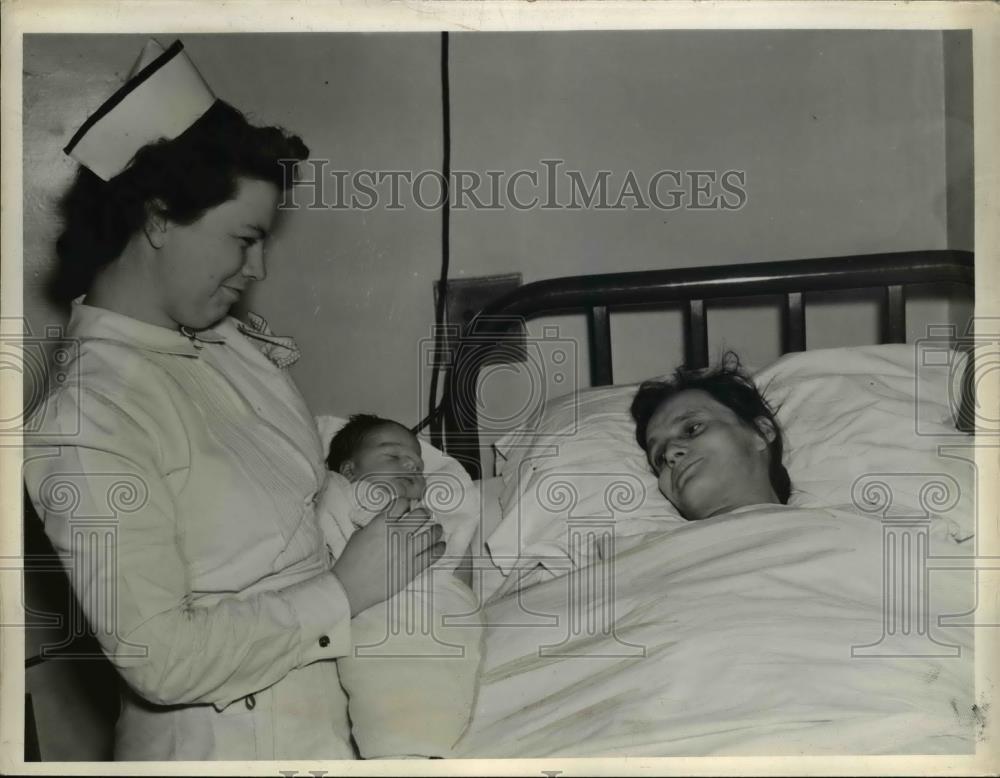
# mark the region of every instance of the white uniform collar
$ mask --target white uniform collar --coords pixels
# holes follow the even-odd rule
[[[87,305],[78,300],[73,302],[67,335],[71,338],[107,340],[155,352],[182,356],[197,357],[206,343],[226,343],[226,338],[214,327],[194,332],[188,330],[172,329],[144,322],[106,309]],[[236,321],[227,317],[216,327],[225,329],[233,327]]]

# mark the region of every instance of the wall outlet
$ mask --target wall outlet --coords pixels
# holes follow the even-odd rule
[[[475,315],[489,304],[518,288],[523,284],[520,272],[488,276],[450,278],[447,282],[448,293],[446,301],[447,323],[458,328],[458,332],[463,332]],[[511,342],[502,349],[502,359],[498,357],[497,361],[506,363],[526,361],[526,334],[523,325],[510,333]],[[434,283],[435,311],[438,302],[440,291],[440,281]]]

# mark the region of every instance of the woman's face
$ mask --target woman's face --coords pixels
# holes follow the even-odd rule
[[[658,478],[659,489],[688,520],[706,518],[741,506],[778,501],[769,482],[767,440],[747,425],[730,409],[702,390],[684,390],[663,403],[652,416],[646,432],[648,459]]]
[[[256,179],[240,178],[233,198],[207,211],[193,224],[181,225],[169,221],[150,239],[158,242],[153,272],[160,318],[196,330],[211,326],[224,317],[250,284],[265,277],[263,246],[275,217],[279,194],[278,188],[273,184]]]

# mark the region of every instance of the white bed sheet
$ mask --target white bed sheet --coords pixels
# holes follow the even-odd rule
[[[965,613],[973,607],[973,574],[953,571],[932,575],[930,635],[953,650],[928,640],[899,642],[892,650],[927,656],[852,656],[852,647],[878,643],[884,653],[883,526],[876,518],[832,509],[798,509],[770,504],[630,540],[604,565],[538,584],[487,605],[485,655],[473,720],[453,755],[468,757],[630,756],[794,754],[962,753],[973,751],[976,733],[971,628],[937,625],[939,614]],[[971,555],[971,548],[948,537],[943,524],[933,524],[931,554]],[[573,600],[567,591],[588,586],[593,593]],[[597,575],[612,570],[613,592]],[[602,614],[613,620],[613,632],[600,628]],[[955,650],[958,656],[933,656]]]

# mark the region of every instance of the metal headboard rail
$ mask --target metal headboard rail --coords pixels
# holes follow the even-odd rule
[[[685,364],[691,368],[708,365],[707,300],[782,295],[782,353],[805,350],[805,293],[849,289],[883,289],[882,343],[902,343],[906,341],[905,286],[919,284],[974,285],[974,257],[971,252],[935,250],[615,273],[548,279],[525,285],[488,306],[471,321],[455,351],[446,386],[440,423],[431,428],[432,442],[462,462],[473,478],[481,477],[477,384],[481,367],[507,350],[514,355],[525,320],[555,313],[582,311],[587,315],[592,386],[612,384],[610,309],[683,302]],[[963,391],[959,429],[971,430],[971,398]],[[971,368],[966,370],[966,379],[971,380]]]

